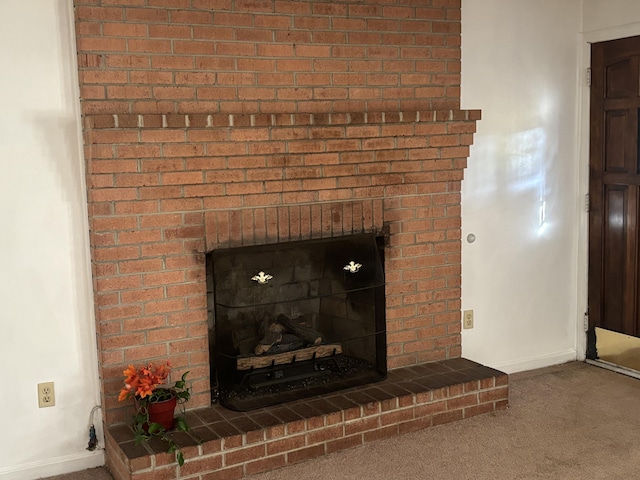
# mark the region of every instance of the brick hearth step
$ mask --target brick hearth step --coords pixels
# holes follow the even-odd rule
[[[508,376],[502,372],[462,358],[458,358],[392,370],[383,382],[248,412],[234,412],[218,405],[187,412],[191,433],[175,433],[176,442],[183,448],[186,463],[180,468],[172,454],[165,453],[166,445],[158,440],[135,446],[132,430],[126,425],[117,425],[107,430],[107,465],[116,480],[163,480],[176,479],[231,480],[281,467],[374,441],[506,408],[508,404]]]

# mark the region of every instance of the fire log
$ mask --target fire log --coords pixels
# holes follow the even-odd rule
[[[305,324],[300,320],[304,317],[299,317],[295,319],[290,319],[281,313],[277,319],[277,323],[281,324],[289,331],[312,345],[318,345],[323,342],[323,337],[321,333]]]
[[[271,355],[270,354],[258,356],[244,357],[237,358],[237,370],[249,370],[253,368],[262,368],[277,365],[289,364],[295,361],[302,361],[342,354],[342,346],[339,344],[330,344],[326,345],[320,345],[283,353]]]
[[[255,354],[258,355],[262,354],[266,352],[275,344],[279,343],[282,339],[282,333],[276,332],[268,331],[265,335],[259,342],[256,346],[254,350]]]
[[[263,354],[269,350],[273,345],[282,341],[282,334],[286,331],[286,327],[283,324],[276,320],[265,318],[259,323],[259,328],[262,338],[255,347],[254,352],[257,355]]]

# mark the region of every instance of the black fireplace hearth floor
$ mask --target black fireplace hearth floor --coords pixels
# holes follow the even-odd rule
[[[130,428],[126,425],[113,426],[107,430],[107,464],[115,479],[140,480],[197,479],[206,480],[233,480],[381,439],[506,408],[508,404],[508,376],[502,372],[462,358],[458,358],[391,370],[386,379],[377,383],[348,389],[319,397],[313,397],[248,412],[235,412],[218,405],[186,412],[191,433],[175,432],[174,439],[184,450],[185,464],[179,467],[173,455],[165,452],[167,444],[157,441],[136,445]]]

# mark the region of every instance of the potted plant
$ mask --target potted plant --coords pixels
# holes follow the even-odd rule
[[[169,453],[176,452],[176,459],[181,467],[184,463],[184,455],[169,433],[170,430],[189,431],[184,415],[185,411],[184,405],[190,398],[190,391],[186,386],[186,378],[189,372],[185,372],[180,379],[172,386],[164,386],[171,370],[169,361],[157,366],[151,363],[136,369],[132,364],[123,372],[125,386],[121,389],[118,400],[122,401],[132,397],[135,401],[136,412],[133,418],[133,427],[135,435],[136,445],[155,436],[167,442]],[[174,413],[176,405],[180,405],[182,415],[175,418]]]

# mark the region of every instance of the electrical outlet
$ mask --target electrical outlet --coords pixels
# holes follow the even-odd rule
[[[466,329],[473,329],[474,327],[474,311],[472,310],[465,310],[463,313],[463,328]]]
[[[38,383],[38,400],[39,408],[50,407],[55,406],[55,399],[54,382],[47,382],[43,383]]]

